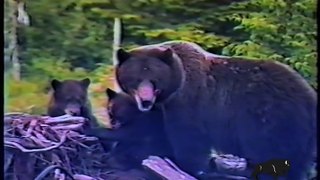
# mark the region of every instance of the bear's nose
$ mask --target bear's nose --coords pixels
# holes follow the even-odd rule
[[[80,114],[80,110],[78,109],[66,109],[66,113],[73,116],[79,116]]]

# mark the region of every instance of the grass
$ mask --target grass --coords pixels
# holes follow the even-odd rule
[[[48,86],[48,81],[46,82],[28,80],[24,79],[20,81],[16,81],[6,76],[5,79],[5,89],[4,93],[5,97],[4,112],[20,112],[32,114],[46,114],[47,105],[49,101],[50,96],[50,92],[46,91],[46,86]],[[94,114],[98,119],[98,123],[104,126],[109,126],[109,120],[105,109],[107,100],[107,97],[104,90],[108,87],[113,87],[113,79],[111,75],[105,75],[105,77],[97,81],[92,82],[89,87],[89,98],[91,102],[92,106],[92,110]]]

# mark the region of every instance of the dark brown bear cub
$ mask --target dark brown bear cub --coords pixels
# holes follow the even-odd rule
[[[131,99],[128,95],[121,93],[117,93],[110,89],[106,89],[106,93],[108,97],[107,109],[111,120],[112,128],[111,130],[104,128],[95,128],[90,130],[87,135],[98,137],[102,142],[107,141],[118,141],[117,145],[111,152],[111,157],[115,165],[116,164],[120,164],[117,168],[125,169],[136,168],[142,168],[141,164],[144,159],[151,155],[172,158],[171,148],[164,132],[162,111],[155,108],[148,112],[143,113],[138,110],[133,99]]]
[[[96,126],[97,124],[96,120],[91,111],[91,105],[88,98],[88,88],[90,84],[90,79],[86,78],[82,80],[68,80],[60,81],[55,79],[51,81],[51,85],[53,92],[47,110],[47,114],[52,117],[61,116],[65,114],[69,114],[75,116],[80,116],[84,117],[88,119],[91,126]]]
[[[162,106],[165,114],[164,123],[165,130],[174,152],[175,161],[181,168],[194,176],[204,175],[208,169],[208,157],[212,148],[219,152],[226,154],[231,154],[251,160],[255,164],[277,158],[289,159],[291,168],[285,178],[292,180],[300,180],[305,177],[313,157],[313,151],[316,147],[316,124],[317,94],[306,81],[296,72],[286,65],[274,61],[254,60],[218,56],[200,50],[191,43],[185,42],[167,42],[162,44],[139,47],[128,52],[122,49],[118,50],[118,64],[116,68],[116,78],[121,89],[135,99],[136,105],[140,111],[148,112],[155,106]]]

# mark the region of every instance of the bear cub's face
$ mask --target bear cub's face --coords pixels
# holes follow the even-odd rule
[[[88,88],[90,84],[90,79],[86,78],[82,80],[68,80],[60,81],[55,79],[51,81],[51,85],[53,90],[53,94],[55,103],[67,114],[69,114],[75,116],[80,116],[81,114],[81,109],[86,106],[87,100],[87,94]]]
[[[166,49],[158,49],[160,50],[138,53],[140,52],[126,52],[125,50],[121,49],[117,51],[117,55],[119,63],[116,69],[116,74],[117,80],[121,88],[124,92],[128,94],[135,99],[138,109],[143,112],[150,111],[155,103],[160,101],[164,99],[168,96],[168,90],[171,86],[173,82],[172,78],[174,74],[171,67],[174,60],[173,55],[172,49],[168,48]]]
[[[116,129],[129,125],[135,121],[141,114],[141,113],[137,108],[134,101],[131,97],[127,95],[122,93],[118,93],[108,88],[106,91],[106,93],[108,97],[107,109],[112,129]]]

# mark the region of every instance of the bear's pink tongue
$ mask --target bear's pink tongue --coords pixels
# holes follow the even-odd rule
[[[138,90],[138,95],[141,99],[142,100],[152,100],[152,99],[154,96],[154,92],[152,87],[144,86],[146,87],[139,87]]]
[[[142,81],[138,87],[137,91],[135,95],[135,99],[136,99],[139,110],[143,111],[147,111],[151,109],[155,101],[156,97],[154,88],[151,82],[147,81]]]
[[[155,96],[154,92],[154,88],[152,84],[148,81],[144,81],[142,82],[141,82],[138,88],[137,94],[141,99],[143,101],[151,101],[154,97]]]

